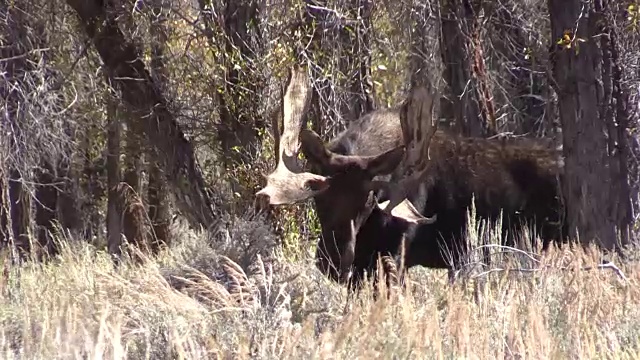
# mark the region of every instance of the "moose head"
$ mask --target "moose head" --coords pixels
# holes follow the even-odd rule
[[[366,151],[345,151],[344,136],[335,139],[328,145],[313,131],[304,127],[312,93],[307,74],[299,69],[295,68],[291,70],[289,82],[282,103],[283,129],[281,135],[277,122],[271,127],[278,150],[278,161],[275,170],[267,176],[267,185],[255,194],[259,197],[265,197],[271,205],[299,203],[313,197],[322,229],[322,236],[318,243],[316,264],[322,272],[339,282],[345,282],[349,279],[350,269],[354,261],[356,244],[359,232],[374,212],[381,213],[390,221],[398,221],[408,224],[433,224],[437,217],[423,217],[405,197],[406,191],[403,186],[411,186],[426,168],[426,163],[421,159],[422,151],[435,131],[435,126],[422,126],[420,118],[434,106],[430,96],[422,98],[429,100],[419,106],[414,106],[424,94],[410,97],[401,107],[402,137],[405,143],[377,153],[372,153],[375,146]],[[398,185],[376,179],[396,171],[400,162],[407,175]],[[358,129],[360,138],[369,136],[368,143],[376,143],[381,135],[372,126]],[[310,166],[307,173],[298,165],[297,158],[301,149]],[[390,195],[389,200],[379,203],[375,193],[379,190],[387,191]]]

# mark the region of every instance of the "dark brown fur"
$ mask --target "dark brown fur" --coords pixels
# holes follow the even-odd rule
[[[466,215],[474,198],[477,218],[496,222],[502,211],[502,233],[504,242],[512,246],[516,240],[515,236],[521,233],[522,225],[531,225],[537,235],[543,239],[545,249],[551,241],[561,241],[566,235],[566,229],[559,225],[562,221],[558,182],[562,167],[559,152],[530,139],[505,142],[497,139],[466,138],[438,131],[430,144],[430,158],[428,176],[421,184],[419,189],[410,195],[410,201],[425,215],[438,214],[438,220],[434,225],[421,226],[406,237],[412,241],[406,262],[408,267],[418,264],[431,267],[456,267],[465,245],[464,240],[467,222]],[[440,251],[445,249],[453,251],[453,265]],[[378,194],[384,200],[384,194]]]
[[[557,151],[530,139],[504,141],[459,137],[439,130],[431,141],[428,176],[417,189],[409,194],[409,199],[424,216],[438,215],[437,221],[431,225],[411,225],[380,210],[375,203],[386,199],[386,194],[381,191],[374,196],[370,182],[375,178],[389,178],[387,171],[370,173],[359,163],[358,156],[373,156],[390,151],[403,143],[397,109],[374,111],[355,122],[326,146],[328,153],[324,153],[309,139],[302,138],[302,149],[309,161],[312,172],[331,177],[329,188],[314,197],[323,232],[317,248],[317,266],[326,274],[339,282],[342,267],[337,264],[348,245],[355,247],[355,256],[352,263],[353,274],[352,281],[358,282],[365,272],[374,273],[377,255],[399,256],[401,240],[406,237],[405,269],[415,265],[439,268],[454,268],[459,266],[460,249],[465,247],[464,237],[467,211],[474,195],[478,217],[496,220],[502,209],[505,217],[503,232],[509,239],[516,227],[524,222],[531,223],[546,242],[563,238],[566,233],[565,228],[552,224],[561,220],[559,199],[557,193],[557,178],[562,167]],[[392,154],[383,160],[388,162],[386,168],[395,169],[401,158]],[[350,244],[348,221],[355,223],[355,244]],[[329,167],[327,157],[335,159],[336,155],[350,155]],[[454,250],[452,260],[441,251]],[[392,174],[391,181],[397,180],[402,174]]]
[[[475,193],[476,203],[487,208],[477,210],[482,213],[498,211],[498,208],[503,208],[507,211],[525,210],[539,199],[542,189],[550,193],[543,199],[546,206],[555,196],[553,188],[560,170],[559,155],[555,151],[530,141],[505,143],[499,140],[491,140],[480,138],[466,138],[438,131],[434,137],[429,148],[430,158],[428,176],[424,181],[424,186],[430,189],[438,185],[446,202],[442,203],[448,208],[460,207],[462,201],[465,206],[470,206],[470,196]]]

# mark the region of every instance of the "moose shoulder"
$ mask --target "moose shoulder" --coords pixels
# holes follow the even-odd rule
[[[397,259],[404,239],[405,269],[417,265],[440,268],[456,268],[466,246],[465,237],[466,213],[474,197],[477,216],[494,220],[503,212],[503,234],[513,234],[524,224],[532,226],[545,241],[563,238],[565,230],[558,225],[560,216],[556,179],[562,168],[556,151],[531,141],[505,143],[498,140],[463,138],[436,129],[432,121],[433,95],[423,90],[413,91],[399,108],[374,111],[351,123],[347,129],[326,144],[312,130],[302,129],[310,95],[310,89],[304,73],[293,69],[283,104],[284,129],[281,137],[277,127],[273,133],[280,145],[278,165],[275,171],[267,177],[267,186],[256,195],[268,197],[271,204],[295,203],[313,197],[323,233],[317,244],[316,264],[321,271],[336,281],[358,283],[365,271],[373,274],[378,255],[391,255]],[[303,172],[294,161],[300,146],[308,162],[308,172]]]

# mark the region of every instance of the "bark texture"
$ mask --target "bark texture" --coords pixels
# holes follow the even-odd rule
[[[107,214],[106,218],[107,224],[107,245],[109,253],[115,255],[120,255],[121,251],[122,227],[122,206],[119,195],[119,185],[121,180],[120,161],[120,140],[121,128],[119,119],[117,113],[117,106],[115,98],[110,97],[108,102],[107,153]]]
[[[68,0],[67,2],[76,12],[88,36],[93,42],[105,65],[109,77],[114,85],[121,91],[123,102],[140,122],[145,135],[156,150],[157,158],[155,159],[161,166],[176,196],[178,207],[193,226],[202,225],[206,227],[213,223],[215,216],[213,205],[209,193],[206,189],[201,172],[197,164],[192,144],[187,140],[172,113],[168,110],[166,100],[147,70],[139,55],[139,49],[126,39],[119,28],[111,5],[98,0]]]
[[[257,58],[260,54],[261,42],[259,27],[259,13],[258,0],[231,0],[226,2],[224,10],[224,31],[225,35],[224,56],[225,67],[227,71],[222,91],[219,96],[221,106],[218,133],[223,152],[223,160],[228,167],[251,162],[256,151],[258,135],[258,129],[265,127],[265,119],[260,113],[256,99],[262,92],[261,88],[266,84],[266,80],[259,75],[260,71],[256,67]]]
[[[444,116],[454,120],[460,134],[468,136],[480,136],[493,135],[497,130],[495,111],[492,96],[492,92],[486,69],[480,34],[480,26],[477,15],[481,8],[481,2],[476,0],[440,0],[441,12],[441,54],[444,67],[444,78],[447,83],[449,103],[444,110]]]
[[[57,219],[56,208],[58,197],[58,191],[54,183],[56,178],[54,170],[49,162],[45,161],[42,167],[38,169],[36,177],[37,181],[35,195],[35,213],[36,233],[40,249],[41,255],[55,256],[58,251],[55,241],[55,224]]]
[[[617,247],[618,233],[622,233],[621,241],[625,244],[628,240],[627,232],[631,221],[631,210],[630,189],[628,183],[628,161],[629,145],[626,131],[629,120],[627,97],[620,87],[621,70],[619,64],[615,30],[610,25],[610,1],[597,0],[588,4],[578,0],[549,0],[548,4],[551,17],[552,39],[551,59],[558,98],[563,137],[563,149],[565,157],[565,173],[563,181],[563,189],[569,229],[572,237],[579,236],[582,243],[595,242],[606,248],[613,249]]]
[[[148,174],[149,178],[147,191],[148,213],[151,224],[152,232],[150,242],[151,248],[154,253],[158,251],[162,246],[169,244],[170,236],[170,222],[169,199],[167,195],[168,188],[161,169],[155,161],[149,161],[148,168]],[[161,88],[165,88],[168,82],[164,58],[167,36],[165,9],[162,0],[155,0],[153,13],[157,15],[152,20],[151,27],[154,34],[151,47],[152,57],[151,62],[152,72]],[[148,149],[149,158],[153,159],[152,149]]]

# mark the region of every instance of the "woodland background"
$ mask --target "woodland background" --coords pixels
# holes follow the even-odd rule
[[[233,1],[14,0],[0,2],[0,88],[2,117],[0,143],[0,230],[4,267],[0,283],[0,350],[6,358],[73,358],[91,356],[150,358],[423,357],[516,358],[597,357],[638,358],[640,325],[636,233],[638,193],[638,138],[640,55],[638,4],[633,1],[524,0],[278,1],[239,0]],[[562,250],[540,257],[507,257],[494,272],[474,275],[460,285],[448,287],[441,272],[417,268],[408,292],[375,301],[365,295],[343,310],[346,293],[315,270],[312,249],[319,231],[312,204],[265,209],[253,196],[275,164],[270,128],[279,120],[280,102],[289,67],[303,64],[313,81],[314,95],[311,126],[327,140],[365,112],[398,104],[411,85],[426,81],[436,84],[442,95],[439,106],[441,123],[467,135],[538,137],[563,148],[568,176],[564,187],[569,217],[583,243],[622,249],[609,257],[621,271],[569,271],[601,261],[594,248]]]

